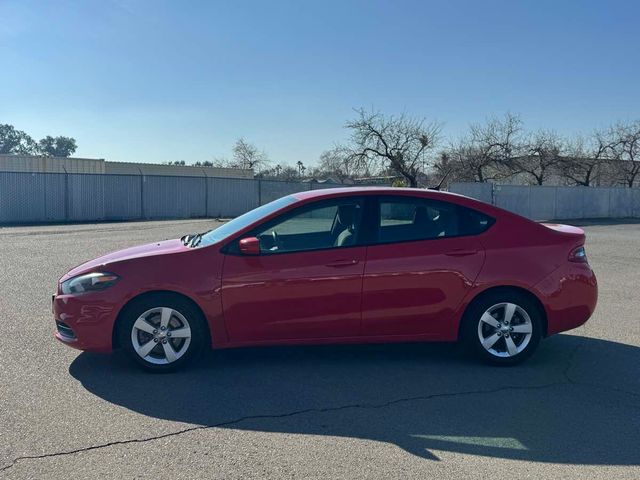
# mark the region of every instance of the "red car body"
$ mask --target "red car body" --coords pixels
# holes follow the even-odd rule
[[[569,226],[540,224],[487,204],[463,196],[428,190],[381,188],[343,188],[311,191],[293,195],[290,203],[245,227],[221,242],[193,249],[177,239],[130,248],[103,256],[74,268],[61,278],[53,303],[54,319],[73,331],[73,338],[58,331],[56,337],[69,346],[83,350],[110,352],[116,345],[114,330],[122,309],[136,297],[149,292],[175,292],[193,301],[203,313],[209,327],[211,348],[222,348],[255,345],[430,341],[453,341],[458,339],[461,319],[468,305],[481,293],[497,287],[512,287],[533,296],[544,310],[544,335],[550,335],[577,327],[592,315],[597,301],[597,286],[594,274],[587,263],[570,261],[569,256],[574,249],[584,244],[585,236],[581,229]],[[277,255],[233,255],[225,252],[225,246],[240,239],[255,226],[308,203],[348,196],[370,197],[403,196],[431,199],[472,209],[495,219],[489,229],[476,235],[382,244],[366,244]],[[119,276],[119,281],[106,290],[79,294],[62,294],[60,283],[87,272],[109,272]]]

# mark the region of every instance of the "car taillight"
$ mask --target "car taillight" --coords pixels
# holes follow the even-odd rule
[[[569,261],[581,263],[588,263],[586,253],[584,246],[580,246],[574,249],[573,249],[569,256]]]

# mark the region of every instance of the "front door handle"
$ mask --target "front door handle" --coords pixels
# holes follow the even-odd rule
[[[455,249],[444,254],[448,256],[459,257],[472,255],[478,253],[478,249]]]
[[[356,265],[359,261],[355,259],[340,259],[342,260],[337,260],[326,264],[326,266],[331,267],[344,267]]]

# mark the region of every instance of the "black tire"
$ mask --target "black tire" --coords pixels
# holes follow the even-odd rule
[[[206,343],[210,343],[210,336],[203,316],[199,309],[191,302],[177,295],[167,294],[154,294],[142,297],[129,304],[121,314],[117,330],[119,343],[130,359],[147,371],[161,373],[179,370],[195,359],[201,352]],[[133,327],[142,315],[150,326],[157,326],[153,333]],[[171,309],[168,326],[161,330],[161,325],[164,309]],[[143,358],[136,349],[141,350],[147,345],[147,341],[154,342],[156,346],[149,343],[152,349],[147,356]],[[175,354],[179,356],[176,360],[168,361],[165,348],[167,343]],[[177,338],[178,332],[185,332],[185,326],[191,334],[187,343],[187,338]],[[167,363],[161,363],[163,354]],[[170,339],[171,332],[177,333]]]
[[[465,313],[462,326],[462,339],[469,349],[484,361],[492,364],[505,366],[519,364],[531,356],[537,348],[542,337],[543,328],[543,315],[535,301],[526,295],[512,290],[501,290],[485,294],[473,301]],[[489,313],[500,326],[494,326],[482,320],[484,313]],[[506,326],[505,320],[508,315],[508,304],[515,305],[511,319]],[[481,339],[481,334],[488,345],[498,337],[492,347],[486,349]],[[510,345],[513,350],[509,352],[507,342],[511,339]],[[529,329],[528,324],[531,330],[528,339],[525,331]],[[518,333],[512,330],[523,331]]]

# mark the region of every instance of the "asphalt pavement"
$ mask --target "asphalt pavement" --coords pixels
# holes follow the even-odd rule
[[[640,223],[595,223],[587,226],[587,255],[598,277],[600,297],[596,313],[584,327],[545,340],[528,363],[509,369],[478,364],[452,344],[431,344],[257,348],[209,352],[193,369],[169,375],[150,375],[130,365],[121,353],[104,355],[76,352],[54,341],[50,300],[57,278],[71,267],[108,251],[212,228],[212,220],[0,228],[0,478],[403,478],[463,479],[468,478],[640,478]]]

